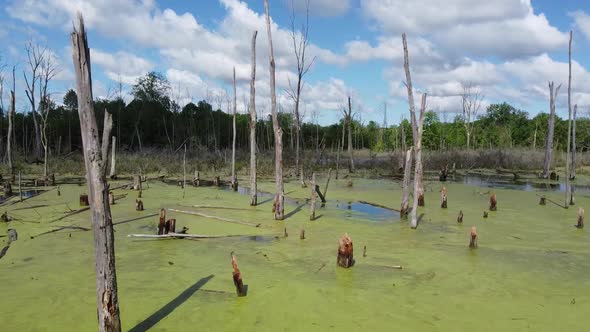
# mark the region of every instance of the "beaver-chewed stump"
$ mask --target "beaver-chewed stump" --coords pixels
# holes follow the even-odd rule
[[[349,268],[353,266],[355,262],[353,256],[353,244],[352,240],[347,233],[344,233],[339,240],[338,254],[337,259],[337,265],[345,268]]]
[[[477,238],[477,231],[475,226],[472,226],[470,235],[470,239],[469,248],[470,248],[474,249],[478,247]]]
[[[158,235],[163,235],[166,224],[166,211],[165,209],[161,209],[160,211],[158,227]]]
[[[539,205],[546,205],[546,198],[547,197],[543,196],[541,198],[540,196]]]
[[[496,211],[497,209],[497,201],[496,194],[492,194],[489,199],[490,203],[489,210],[492,211]]]
[[[584,214],[585,212],[583,208],[581,207],[579,207],[578,211],[578,215],[577,224],[574,226],[580,229],[584,228]]]
[[[232,251],[231,256],[231,261],[233,270],[232,275],[235,287],[236,287],[236,292],[239,297],[246,296],[247,294],[247,288],[243,283],[241,276],[241,273],[238,267],[236,259]]]
[[[142,211],[144,210],[144,206],[142,200],[138,199],[136,199],[136,202],[135,207],[136,211]]]
[[[457,221],[458,223],[462,223],[463,221],[463,219],[464,215],[462,210],[460,210],[458,215],[457,217]]]
[[[87,194],[80,194],[79,198],[80,204],[80,206],[89,206],[89,199]]]
[[[446,187],[443,186],[441,190],[441,208],[447,208],[447,199],[448,199],[447,195],[447,191]]]

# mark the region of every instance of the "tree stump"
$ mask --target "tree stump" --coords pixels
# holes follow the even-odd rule
[[[12,242],[17,240],[18,238],[18,234],[16,230],[14,229],[8,229],[7,232],[9,242]]]
[[[316,181],[316,177],[314,172],[312,175],[311,191],[310,208],[310,221],[316,220],[315,219],[316,197],[316,186],[317,188]]]
[[[193,185],[197,187],[200,186],[200,175],[199,171],[195,171],[193,181]]]
[[[158,235],[163,235],[166,222],[166,211],[165,209],[161,209],[160,212],[158,228]]]
[[[447,191],[446,187],[443,186],[441,190],[441,208],[447,208]]]
[[[558,174],[554,171],[550,173],[550,180],[554,181],[558,181],[559,179],[559,178]]]
[[[546,198],[547,197],[544,196],[540,197],[539,205],[546,205]]]
[[[55,174],[51,174],[49,180],[50,178],[50,186],[55,186],[56,184]]]
[[[89,206],[89,199],[87,194],[80,194],[79,198],[80,204],[80,206]]]
[[[113,205],[117,204],[115,202],[115,198],[113,192],[111,192],[113,191],[109,192],[108,197],[109,205]]]
[[[424,207],[425,205],[424,197],[424,193],[420,193],[418,196],[418,206]]]
[[[214,179],[214,186],[220,186],[220,178],[221,177],[217,176]]]
[[[483,213],[483,218],[488,218],[488,213],[489,212],[485,211]]]
[[[133,190],[137,190],[138,191],[142,189],[142,183],[140,175],[134,175],[133,178]]]
[[[5,181],[4,184],[4,195],[8,197],[8,196],[12,196],[13,194],[11,183],[10,181]]]
[[[135,207],[136,211],[143,211],[144,209],[143,202],[141,200],[137,199],[136,198],[136,202]]]
[[[497,201],[496,194],[492,194],[489,199],[490,205],[489,210],[492,211],[496,211],[497,209]]]
[[[140,189],[138,193],[138,198],[142,198],[142,190]]]
[[[463,212],[464,211],[460,210],[458,215],[457,217],[457,221],[458,223],[462,223],[463,221]]]
[[[477,238],[477,231],[475,226],[472,226],[470,235],[470,239],[469,248],[470,248],[474,249],[478,247]]]
[[[57,196],[61,196],[61,193],[59,185],[57,188]]]
[[[366,251],[367,253],[367,249],[366,244],[363,249],[363,257],[367,257]]]
[[[584,214],[585,212],[583,208],[581,207],[579,207],[578,211],[578,215],[577,224],[574,226],[580,229],[584,228]]]
[[[166,222],[165,227],[165,233],[163,234],[174,233],[175,233],[175,227],[176,219],[170,219]]]
[[[337,265],[341,267],[348,268],[352,267],[355,262],[353,256],[353,244],[352,240],[347,233],[344,233],[339,240],[338,254],[337,259]]]
[[[231,256],[231,261],[233,270],[232,275],[234,283],[236,290],[237,296],[241,297],[247,295],[246,288],[243,283],[243,281],[241,277],[241,273],[238,267],[237,261],[232,251]]]
[[[287,238],[288,236],[287,228],[285,226],[284,231],[284,237]]]
[[[448,176],[448,164],[441,168],[441,169],[439,173],[439,180],[442,182],[446,181]]]
[[[232,180],[231,186],[233,190],[234,191],[238,191],[238,182],[237,177],[233,177]]]
[[[352,180],[348,180],[346,184],[347,187],[353,187],[353,181]]]
[[[301,229],[300,234],[300,238],[301,240],[305,239],[305,230],[303,229]]]

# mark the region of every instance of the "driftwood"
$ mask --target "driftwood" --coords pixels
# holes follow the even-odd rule
[[[354,265],[355,261],[353,257],[353,243],[351,238],[346,233],[341,236],[339,240],[339,245],[338,249],[337,262],[338,266],[346,268],[352,267]]]
[[[117,225],[127,223],[134,221],[150,218],[158,215],[158,213],[154,213],[154,214],[147,215],[135,218],[130,219],[117,222],[114,222],[113,225]]]
[[[388,210],[396,212],[401,212],[401,211],[396,209],[379,204],[366,201],[360,200],[359,199],[358,203],[370,205],[376,207],[377,207]]]
[[[475,226],[474,226],[471,228],[470,237],[469,249],[470,248],[474,249],[478,247],[477,231]]]
[[[232,223],[250,226],[255,227],[260,227],[261,225],[260,223],[256,224],[247,222],[224,218],[216,216],[208,215],[200,212],[194,211],[186,211],[175,209],[168,209],[168,211],[169,211],[186,214],[193,215],[201,216],[202,217],[215,219],[227,222]]]

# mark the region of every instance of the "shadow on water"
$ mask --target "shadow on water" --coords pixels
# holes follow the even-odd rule
[[[339,209],[346,210],[350,212],[346,216],[351,218],[358,217],[371,220],[372,221],[378,221],[382,222],[386,221],[399,220],[400,216],[399,212],[393,210],[363,202],[350,202],[346,203],[342,202],[338,202],[335,206]]]
[[[178,307],[188,300],[192,295],[214,277],[214,275],[210,275],[206,277],[201,279],[194,284],[189,287],[180,294],[175,298],[161,308],[150,316],[129,330],[131,332],[135,332],[146,331],[152,328],[159,322],[170,314]]]
[[[257,198],[266,198],[265,200],[258,202],[258,205],[261,205],[265,203],[269,202],[273,200],[275,195],[273,193],[257,191]],[[298,200],[293,199],[285,196],[290,193],[285,193],[284,197],[285,203],[298,206],[302,203]],[[237,194],[246,195],[250,195],[250,188],[246,187],[238,186]],[[233,191],[232,187],[226,186],[220,186],[219,189],[225,191]]]

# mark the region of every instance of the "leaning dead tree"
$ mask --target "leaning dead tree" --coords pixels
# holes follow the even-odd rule
[[[306,53],[309,42],[309,0],[306,0],[306,10],[305,23],[302,24],[301,28],[298,32],[295,27],[295,4],[292,0],[291,4],[293,12],[291,18],[291,38],[293,46],[293,50],[296,60],[296,73],[297,79],[294,85],[289,78],[289,89],[286,91],[294,103],[294,111],[295,119],[294,123],[295,135],[295,152],[296,170],[300,175],[302,185],[306,185],[303,181],[303,167],[300,156],[301,142],[301,117],[299,108],[301,100],[301,94],[304,84],[303,79],[315,61],[315,57],[311,59],[308,63]]]
[[[34,156],[35,160],[40,160],[42,152],[41,132],[39,122],[37,118],[37,102],[36,97],[41,79],[42,64],[45,60],[47,49],[35,44],[31,41],[29,41],[25,48],[27,55],[27,70],[23,70],[23,76],[25,81],[26,87],[25,91],[31,106],[31,114],[33,119],[35,143],[34,144]]]
[[[549,172],[551,167],[553,148],[553,141],[555,121],[555,101],[559,91],[561,84],[554,88],[554,82],[549,82],[550,102],[550,114],[548,122],[548,130],[545,142],[545,149],[544,162],[542,176],[545,179],[549,177]]]
[[[466,133],[466,141],[467,149],[471,148],[470,147],[470,143],[474,126],[473,120],[475,120],[480,109],[483,101],[483,96],[478,88],[474,87],[473,83],[470,82],[466,84],[463,84],[462,103],[463,120]]]
[[[276,100],[275,81],[275,64],[272,40],[271,28],[269,11],[268,0],[264,0],[266,15],[266,22],[269,46],[270,80],[271,102],[271,114],[272,118],[275,142],[275,166],[276,190],[273,206],[275,220],[282,220],[284,217],[284,196],[282,168],[283,167],[282,154],[282,149],[283,145],[282,138],[282,130],[278,121]]]
[[[82,14],[78,14],[78,28],[74,27],[71,37],[72,54],[76,80],[76,88],[78,95],[79,114],[87,180],[91,206],[91,212],[95,249],[95,267],[96,277],[98,329],[102,332],[121,331],[117,290],[117,282],[115,264],[115,258],[114,237],[112,219],[108,198],[109,192],[104,167],[107,157],[101,151],[98,134],[98,129],[93,106],[90,53]],[[103,134],[103,140],[111,134],[105,130]]]
[[[407,45],[406,34],[403,32],[402,37],[404,56],[404,67],[406,79],[405,84],[407,88],[408,97],[413,139],[414,145],[414,153],[416,161],[415,168],[416,168],[415,175],[415,183],[414,200],[417,200],[419,206],[424,206],[424,194],[423,173],[423,169],[421,159],[417,157],[418,151],[417,144],[419,140],[418,124],[416,119],[414,98],[410,70],[408,50]]]
[[[249,106],[250,120],[250,199],[251,197],[250,206],[257,206],[257,181],[256,158],[256,151],[257,147],[256,142],[256,131],[257,119],[255,103],[255,87],[256,65],[256,43],[257,31],[253,31],[251,46],[252,51],[251,60],[251,71],[250,94],[250,102]]]
[[[232,147],[232,169],[231,188],[236,192],[238,188],[238,185],[235,168],[235,161],[236,139],[236,124],[237,102],[236,81],[236,77],[235,66],[233,69],[233,111],[232,126],[233,130]]]

